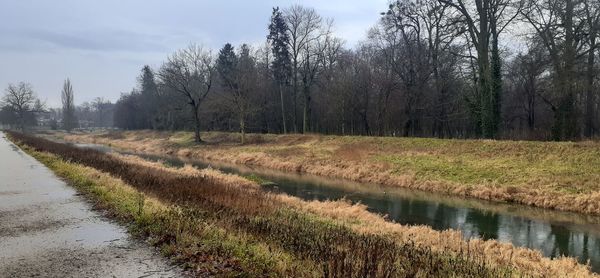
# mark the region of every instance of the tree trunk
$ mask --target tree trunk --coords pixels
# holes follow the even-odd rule
[[[296,59],[294,59],[293,68],[293,80],[292,78],[293,84],[293,96],[292,94],[293,102],[293,113],[292,117],[293,123],[293,129],[296,134],[298,132],[297,125],[297,103],[298,83],[298,76],[297,78],[298,72],[298,65]]]
[[[194,105],[194,111],[195,129],[195,142],[197,143],[201,143],[202,141],[200,135],[200,119],[198,114],[199,110],[197,106],[196,108]]]
[[[502,83],[501,60],[499,52],[498,40],[498,36],[496,28],[496,23],[494,18],[491,22],[492,22],[492,37],[491,70],[491,107],[492,109],[491,114],[490,138],[496,138],[497,136],[501,120],[501,103]]]
[[[479,72],[480,108],[480,120],[482,136],[485,138],[493,138],[493,107],[492,94],[490,84],[490,72],[488,55],[487,46],[486,49],[481,51],[478,58],[479,66]]]
[[[530,133],[531,131],[530,135],[535,129],[535,101],[536,103],[535,96],[535,90],[536,90],[534,85],[532,85],[530,89],[531,89],[528,95],[528,126]]]
[[[555,115],[555,121],[553,129],[553,140],[559,140],[572,139],[576,136],[577,130],[577,125],[575,111],[575,99],[572,82],[576,79],[574,70],[576,55],[576,50],[574,44],[574,27],[573,23],[575,3],[571,0],[566,0],[565,12],[563,25],[565,30],[564,52],[561,64],[557,65],[558,69],[559,92],[561,96],[558,108]]]
[[[282,84],[280,82],[279,87],[280,99],[281,103],[281,107],[283,126],[283,133],[286,134],[287,134],[287,130],[286,117],[285,110],[284,97]]]
[[[241,144],[244,145],[246,140],[245,139],[245,123],[244,116],[240,116],[240,124],[241,140]]]
[[[21,132],[25,132],[25,113],[23,109],[19,108],[18,115],[19,118],[18,123],[19,127],[21,131]]]
[[[309,132],[310,128],[310,118],[309,120],[310,112],[310,102],[311,100],[309,88],[305,86],[304,90],[304,94],[305,100],[303,112],[303,133],[305,133]]]
[[[490,37],[489,32],[489,0],[483,0],[483,5],[479,8],[478,12],[480,16],[478,45],[477,49],[478,53],[479,83],[479,88],[481,97],[480,104],[480,116],[482,136],[485,138],[492,138],[495,136],[494,123],[494,105],[491,79],[491,75],[489,55],[489,41]]]
[[[309,101],[307,96],[305,96],[305,102],[306,102],[304,106],[303,113],[303,133],[307,133],[308,131],[308,108],[309,110],[308,105],[309,107],[308,101]]]
[[[594,77],[595,55],[595,51],[592,47],[588,56],[586,78],[586,104],[585,127],[585,136],[590,137],[594,136],[595,131],[594,122],[595,111],[594,110],[595,101],[594,88]],[[590,44],[595,47],[595,37],[590,37]]]

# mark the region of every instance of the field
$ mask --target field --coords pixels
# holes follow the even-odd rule
[[[288,196],[263,192],[257,184],[241,177],[223,174],[214,170],[199,170],[192,167],[172,168],[132,156],[112,155],[73,147],[11,132],[11,139],[85,193],[101,207],[126,223],[131,223],[133,232],[149,239],[165,253],[201,274],[232,276],[243,274],[251,276],[404,277],[515,277],[524,275],[540,277],[557,276],[584,277],[592,275],[586,267],[566,258],[552,260],[542,257],[538,252],[492,241],[471,240],[464,242],[456,231],[436,232],[427,227],[410,227],[387,222],[380,216],[367,212],[363,206],[339,202],[309,202]]]
[[[302,172],[363,182],[402,187],[495,201],[519,203],[539,207],[596,215],[600,214],[600,142],[549,142],[433,139],[419,138],[396,138],[305,135],[248,135],[248,144],[238,145],[239,138],[237,134],[210,132],[202,134],[206,144],[194,145],[192,133],[186,132],[129,131],[122,132],[71,134],[53,134],[69,141],[105,144],[124,149],[142,152],[179,155],[249,165],[255,165],[279,170]]]

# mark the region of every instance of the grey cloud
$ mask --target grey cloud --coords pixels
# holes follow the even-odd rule
[[[103,96],[116,100],[120,92],[135,87],[136,77],[144,63],[158,66],[173,51],[190,43],[200,43],[217,51],[225,43],[262,43],[266,38],[272,6],[288,7],[293,4],[300,4],[314,8],[324,16],[334,18],[340,34],[351,45],[361,38],[360,34],[365,32],[379,18],[379,12],[387,6],[387,0],[262,0],[258,1],[236,0],[227,2],[211,0],[126,0],[83,1],[77,0],[31,1],[18,1],[0,0],[0,91],[7,83],[22,80],[30,82],[51,103],[60,103],[60,83],[68,76],[76,84],[77,102]]]
[[[5,43],[0,45],[15,51],[18,45],[24,46],[24,50],[46,50],[50,47],[62,49],[70,49],[90,51],[113,51],[146,52],[164,52],[169,48],[161,42],[165,39],[159,36],[120,30],[114,30],[64,31],[58,32],[40,29],[26,30],[13,35],[15,43]]]

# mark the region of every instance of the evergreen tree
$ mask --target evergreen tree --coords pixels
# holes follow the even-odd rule
[[[237,56],[235,53],[234,48],[231,44],[227,43],[219,52],[216,68],[219,75],[223,84],[222,85],[232,90],[236,90],[238,86],[237,81],[236,73],[237,65]]]
[[[268,38],[274,58],[272,64],[272,69],[275,80],[277,81],[279,90],[283,125],[283,132],[287,134],[286,117],[284,95],[283,91],[285,86],[287,84],[291,74],[291,59],[288,47],[289,41],[289,37],[287,31],[288,28],[283,15],[277,6],[273,10],[271,20],[269,27],[269,33]]]
[[[158,96],[158,86],[157,86],[153,70],[146,64],[142,69],[142,73],[138,78],[138,82],[140,91],[140,95],[141,107],[143,107],[141,118],[143,123],[142,124],[143,128],[155,128],[156,122],[159,121],[158,116],[159,103]]]
[[[147,65],[145,65],[142,69],[142,73],[139,78],[138,81],[140,85],[141,93],[144,95],[156,95],[157,93],[157,86],[153,70]]]

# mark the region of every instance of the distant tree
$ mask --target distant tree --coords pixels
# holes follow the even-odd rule
[[[67,78],[64,82],[63,88],[61,93],[62,109],[62,125],[65,130],[69,131],[78,126],[78,123],[75,115],[74,92],[70,80]]]
[[[586,50],[584,46],[588,30],[581,27],[585,24],[584,16],[586,7],[582,1],[576,0],[552,0],[538,1],[528,0],[525,8],[521,12],[525,22],[529,23],[536,33],[548,52],[555,77],[553,79],[555,97],[544,99],[554,113],[554,121],[552,129],[552,136],[554,140],[566,140],[575,138],[578,134],[577,108],[576,104],[578,88],[572,84],[578,79],[578,58],[585,56]]]
[[[145,124],[144,123],[144,128],[155,128],[157,115],[156,115],[159,108],[158,89],[155,78],[153,70],[146,64],[142,69],[142,73],[138,78],[138,82],[141,95],[141,105],[144,111],[142,111]]]
[[[466,31],[469,46],[475,50],[477,56],[472,56],[477,63],[477,78],[475,99],[471,101],[473,109],[472,113],[476,118],[479,133],[486,138],[497,138],[501,117],[500,112],[501,102],[502,68],[499,47],[499,41],[500,35],[519,13],[525,1],[507,0],[437,0],[443,4],[447,5],[459,13],[461,18],[453,21]]]
[[[26,126],[34,124],[36,120],[36,114],[44,111],[45,105],[37,97],[32,88],[31,84],[23,82],[18,83],[17,85],[9,84],[2,99],[3,105],[7,111],[11,111],[17,126],[24,131]]]
[[[284,16],[277,6],[273,10],[269,27],[269,31],[268,40],[270,44],[273,55],[272,68],[273,75],[277,83],[279,91],[283,128],[283,134],[287,133],[286,115],[284,95],[284,87],[288,85],[291,74],[291,61],[288,46],[290,42],[287,25]]]
[[[517,99],[515,106],[524,112],[514,113],[516,117],[522,117],[526,119],[528,131],[532,136],[538,126],[537,119],[539,100],[542,86],[541,75],[546,71],[548,62],[544,50],[544,46],[539,44],[530,47],[528,52],[519,54],[515,57],[509,65],[508,84],[512,86],[510,91],[514,94]],[[523,113],[524,116],[518,115]]]
[[[143,124],[144,118],[142,118],[140,103],[139,98],[140,100],[141,93],[135,89],[130,93],[123,93],[119,99],[114,106],[113,119],[113,125],[118,128],[130,130],[143,128]]]
[[[175,92],[187,101],[194,120],[195,142],[202,142],[200,135],[201,124],[200,113],[201,105],[212,89],[213,75],[213,58],[211,53],[200,46],[191,44],[189,47],[180,50],[171,55],[166,62],[161,68],[158,74],[163,84]]]
[[[256,91],[258,75],[254,58],[250,54],[250,48],[244,43],[240,48],[240,52],[239,56],[234,52],[234,48],[229,44],[226,44],[221,50],[217,61],[216,68],[221,80],[222,85],[227,92],[226,97],[233,111],[238,117],[241,136],[241,144],[245,143],[246,122],[253,109],[251,99],[251,94]]]
[[[0,106],[0,124],[6,125],[10,127],[19,126],[19,121],[15,112],[12,107],[8,106]]]
[[[234,51],[234,47],[228,42],[219,52],[219,54],[216,65],[216,69],[223,84],[228,87],[232,90],[237,90],[238,86],[237,81],[237,63],[238,58]]]
[[[381,8],[383,13],[361,42],[350,48],[332,34],[332,21],[318,14],[315,9],[298,5],[272,9],[266,40],[255,48],[227,45],[212,57],[209,50],[194,46],[175,52],[155,73],[148,65],[142,69],[134,92],[124,94],[115,105],[114,123],[123,128],[142,129],[195,130],[196,141],[200,141],[200,128],[211,130],[240,131],[244,140],[247,132],[316,132],[327,134],[460,138],[473,137],[524,139],[564,139],[595,138],[600,130],[600,58],[600,2],[596,0],[393,0]],[[77,107],[77,116],[81,123],[97,122],[98,110],[90,105]],[[13,109],[4,108],[3,118],[10,119]],[[525,47],[514,54],[514,46]]]
[[[53,118],[49,121],[49,125],[52,130],[57,130],[58,128],[58,123],[56,119],[54,118]]]
[[[297,131],[297,104],[296,104],[298,92],[302,84],[303,105],[302,132],[308,132],[310,128],[310,123],[312,88],[313,82],[317,79],[318,73],[322,65],[320,60],[324,51],[328,44],[333,42],[331,35],[332,21],[325,19],[312,8],[308,8],[298,5],[294,5],[284,11],[287,27],[288,27],[289,43],[292,65],[292,84],[294,103],[294,131]]]
[[[105,99],[101,97],[98,97],[93,100],[91,104],[90,104],[95,115],[92,117],[95,127],[105,127],[110,126],[111,119],[110,118],[112,115],[113,105],[110,101]]]
[[[294,5],[284,11],[285,18],[288,29],[289,42],[288,47],[291,55],[292,85],[293,113],[293,122],[294,132],[298,132],[297,106],[298,96],[301,83],[301,72],[304,67],[305,69],[304,60],[307,57],[311,57],[311,52],[307,53],[305,52],[312,50],[315,43],[321,36],[321,30],[323,26],[323,18],[312,8],[308,8],[298,5]],[[310,105],[308,100],[304,106],[304,115],[308,114],[309,107],[306,105]],[[303,120],[303,128],[307,122]],[[305,93],[305,98],[311,96]]]

